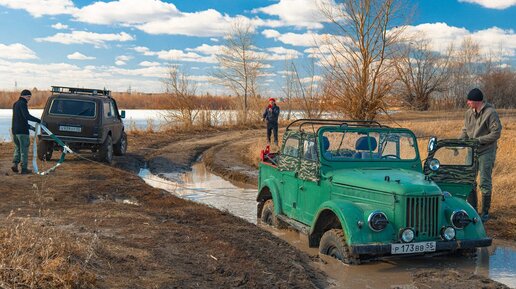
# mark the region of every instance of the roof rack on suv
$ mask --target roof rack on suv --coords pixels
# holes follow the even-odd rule
[[[75,94],[89,95],[96,96],[104,96],[109,97],[111,96],[111,92],[110,90],[102,89],[95,89],[81,88],[69,87],[55,86],[51,86],[52,88],[51,92],[54,94],[62,93]]]
[[[298,119],[289,124],[286,129],[287,131],[291,129],[291,126],[295,124],[299,124],[298,130],[301,130],[302,126],[307,125],[335,125],[344,126],[367,127],[383,127],[388,128],[388,126],[383,125],[376,121],[372,120],[346,120],[324,119]]]

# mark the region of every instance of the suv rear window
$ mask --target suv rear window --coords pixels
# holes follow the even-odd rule
[[[49,112],[50,114],[57,115],[79,116],[84,117],[95,117],[96,113],[96,106],[95,102],[89,101],[76,100],[68,99],[53,99]]]

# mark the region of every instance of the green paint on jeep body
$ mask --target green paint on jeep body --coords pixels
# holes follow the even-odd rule
[[[457,229],[454,242],[465,240],[483,240],[487,238],[484,228],[477,213],[465,200],[475,182],[473,177],[477,171],[476,143],[471,141],[455,140],[438,141],[431,151],[423,169],[415,135],[409,129],[367,125],[345,125],[323,124],[316,129],[288,131],[284,135],[278,164],[260,163],[258,203],[262,204],[269,198],[273,198],[276,213],[303,224],[310,230],[310,245],[315,246],[324,232],[333,228],[342,228],[349,247],[368,245],[386,245],[400,243],[400,230],[410,227],[417,233],[413,242],[428,241],[443,242],[441,228],[452,226],[451,213],[463,209],[472,221],[463,229]],[[439,160],[444,164],[438,171],[431,171],[429,161],[437,156],[443,155],[437,151],[451,148],[461,150],[458,155],[465,164],[457,165],[455,159],[447,166],[445,160]],[[388,223],[384,230],[376,231],[371,228],[368,221],[370,213],[381,210],[387,217]]]

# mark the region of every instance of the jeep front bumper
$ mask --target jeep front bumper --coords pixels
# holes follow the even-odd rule
[[[466,240],[438,241],[436,241],[436,252],[443,251],[453,251],[459,249],[465,249],[481,247],[489,247],[492,243],[492,238],[482,238],[484,239]],[[364,245],[359,244],[350,246],[353,254],[366,255],[391,255],[391,244],[368,245],[364,244]]]

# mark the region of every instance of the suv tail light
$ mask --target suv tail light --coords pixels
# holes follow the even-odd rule
[[[93,131],[93,135],[94,137],[98,137],[100,132],[100,129],[98,125],[96,125],[95,127],[94,125]]]

